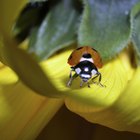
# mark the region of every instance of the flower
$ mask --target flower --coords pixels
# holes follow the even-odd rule
[[[18,78],[13,71],[9,68],[1,64],[0,73],[0,107],[1,111],[0,116],[0,131],[1,139],[9,139],[13,140],[18,139],[32,139],[36,137],[44,126],[45,126],[61,106],[63,103],[63,101],[59,99],[51,99],[40,96],[28,88],[20,82]]]
[[[11,139],[16,139],[21,138],[25,139],[34,138],[60,107],[64,102],[68,109],[93,123],[97,123],[121,131],[128,131],[140,133],[139,90],[139,81],[140,69],[135,59],[136,55],[133,51],[138,52],[139,34],[136,29],[139,28],[139,16],[136,15],[139,11],[139,3],[135,7],[133,3],[127,3],[128,7],[119,12],[124,12],[126,9],[124,16],[122,16],[123,21],[125,21],[128,14],[127,10],[131,10],[131,31],[127,23],[121,22],[121,18],[117,21],[113,18],[113,14],[118,15],[112,9],[110,13],[114,13],[108,17],[108,23],[112,27],[104,26],[108,28],[108,32],[103,30],[102,22],[100,22],[100,18],[96,22],[101,24],[96,24],[92,18],[95,16],[104,18],[99,14],[98,16],[99,10],[98,4],[97,0],[94,5],[90,0],[84,2],[85,5],[83,15],[78,34],[78,39],[81,45],[85,45],[87,44],[92,45],[94,41],[103,58],[105,64],[100,71],[102,74],[102,83],[107,86],[104,88],[93,84],[91,88],[86,87],[80,88],[78,77],[70,88],[66,87],[67,78],[69,73],[69,67],[66,62],[68,57],[72,50],[73,49],[65,49],[46,60],[45,59],[57,50],[73,44],[75,41],[75,37],[73,32],[76,26],[75,21],[80,14],[70,7],[66,13],[71,17],[67,24],[70,32],[68,30],[56,27],[62,23],[58,17],[58,25],[52,26],[57,29],[49,31],[50,23],[57,23],[52,20],[52,16],[56,17],[57,11],[65,5],[61,1],[57,8],[57,6],[52,8],[53,9],[41,24],[41,28],[37,29],[35,27],[31,33],[31,38],[29,50],[30,54],[25,49],[14,40],[11,31],[13,25],[13,21],[17,16],[20,10],[26,2],[24,0],[16,3],[12,2],[11,4],[5,5],[7,1],[2,1],[1,8],[3,15],[1,17],[5,18],[0,26],[1,32],[0,41],[0,59],[5,65],[1,64],[1,95],[0,99],[2,114],[0,116],[1,128],[0,134],[4,139],[7,135],[4,130],[9,130],[9,136],[12,135]],[[20,28],[15,29],[15,33],[19,38],[21,33],[24,29],[20,31]],[[116,31],[111,31],[119,22],[123,23],[121,28],[113,29]],[[42,43],[46,39],[50,47],[46,49],[42,47],[46,43]],[[38,64],[32,56],[37,56],[41,62]],[[17,128],[18,132],[13,130],[13,124],[17,124]],[[6,12],[9,5],[13,12]],[[46,29],[50,32],[49,36],[45,36]],[[56,33],[51,39],[49,42],[50,34]],[[16,73],[25,85],[20,82],[15,73]],[[106,5],[102,5],[101,11],[103,12]],[[107,39],[103,36],[101,32],[105,32]],[[23,114],[20,114],[22,108],[22,113],[26,114],[23,120]],[[102,39],[99,42],[95,37]],[[70,33],[66,38],[64,34]],[[131,39],[131,44],[127,45],[130,43],[129,36]],[[113,46],[110,49],[107,45]],[[105,47],[100,47],[102,43]],[[28,87],[35,91],[36,92],[31,91]],[[15,115],[19,119],[15,120]],[[41,42],[38,38],[43,39]],[[114,7],[116,3],[112,3]],[[98,30],[102,30],[98,34]],[[40,48],[37,46],[42,44]],[[136,66],[132,65],[136,62]],[[8,77],[4,76],[8,73]],[[95,30],[91,28],[96,27]],[[119,5],[122,2],[118,2]],[[112,21],[115,24],[111,24]],[[111,38],[113,40],[107,40]],[[46,27],[44,31],[44,26]]]
[[[13,71],[7,66],[3,64],[11,65],[7,62],[7,58],[5,57],[6,49],[4,53],[4,48],[3,36],[2,31],[4,34],[8,34],[7,37],[11,35],[9,35],[11,28],[11,26],[13,23],[14,16],[18,13],[18,11],[26,1],[14,2],[8,1],[10,2],[7,6],[7,1],[1,1],[1,11],[4,15],[1,16],[4,17],[9,17],[4,19],[1,25],[1,29],[0,46],[1,61],[5,64],[1,63],[0,64],[0,107],[1,111],[0,116],[0,133],[1,139],[9,139],[13,140],[18,139],[33,139],[39,134],[41,130],[49,121],[63,104],[63,100],[61,99],[54,99],[41,96],[40,96],[31,90],[22,83],[17,76],[14,71]],[[6,12],[8,7],[9,11],[10,12]],[[15,6],[16,8],[13,7]],[[10,17],[11,19],[8,18]]]

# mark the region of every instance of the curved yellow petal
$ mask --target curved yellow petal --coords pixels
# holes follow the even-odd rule
[[[126,88],[119,98],[118,99],[111,108],[116,108],[116,114],[118,111],[119,115],[116,115],[116,120],[119,122],[124,122],[124,124],[120,129],[119,126],[117,124],[116,128],[117,126],[119,129],[135,132],[140,133],[140,101],[140,86],[139,88],[140,82],[140,68],[139,66],[136,70],[132,79],[128,84]]]
[[[54,115],[61,106],[63,104],[63,100],[59,99],[60,100],[56,99],[45,98],[36,94],[36,93],[32,91],[25,86],[21,83],[19,82],[17,77],[12,70],[7,67],[6,67],[1,64],[0,67],[0,139],[10,140],[21,139],[25,140],[30,139],[35,139],[36,137],[42,129],[49,121]]]
[[[104,110],[88,112],[76,112],[87,120],[93,123],[98,123],[117,130],[122,131],[129,131],[137,133],[140,133],[140,108],[140,91],[139,87],[140,83],[140,67],[139,67],[134,74],[134,77],[128,83],[128,84],[125,89],[120,95],[118,99],[112,105],[105,109]]]
[[[18,80],[18,78],[14,72],[9,68],[4,65],[0,62],[0,85],[6,86],[7,85],[16,83]]]
[[[60,95],[53,85],[47,77],[47,76],[36,61],[24,50],[18,47],[15,41],[13,40],[9,40],[3,39],[2,46],[0,41],[0,55],[4,63],[5,63],[11,67],[18,75],[20,79],[21,80],[23,81],[25,85],[26,85],[39,94],[43,95],[44,96],[55,97],[59,97]]]

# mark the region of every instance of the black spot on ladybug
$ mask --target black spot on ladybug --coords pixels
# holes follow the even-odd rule
[[[75,50],[79,50],[83,48],[84,47],[80,47]]]
[[[82,57],[87,58],[91,58],[91,54],[87,53],[85,53],[85,55],[84,53]]]

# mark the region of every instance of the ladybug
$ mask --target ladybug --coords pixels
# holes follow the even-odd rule
[[[80,87],[82,87],[83,83],[87,83],[88,85],[89,88],[90,86],[89,81],[91,78],[92,82],[95,78],[99,77],[99,81],[98,81],[101,86],[104,86],[100,83],[101,81],[101,74],[98,70],[98,68],[101,68],[103,64],[102,65],[102,61],[101,58],[99,54],[94,48],[87,46],[82,46],[84,47],[80,47],[74,50],[71,54],[68,59],[68,63],[71,67],[70,76],[70,78],[67,84],[67,86],[71,86],[73,80],[78,76],[82,79],[81,80]],[[73,70],[75,72],[73,76],[72,74]]]

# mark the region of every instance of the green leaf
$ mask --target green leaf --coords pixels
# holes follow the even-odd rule
[[[84,12],[79,30],[78,38],[80,46],[81,45],[88,45],[92,46],[100,52],[103,59],[107,60],[113,57],[123,49],[127,44],[129,40],[130,32],[129,11],[130,13],[131,8],[136,2],[138,0],[89,0],[85,0],[84,3],[85,4],[84,8]]]
[[[131,12],[131,35],[132,41],[134,44],[134,46],[136,50],[137,55],[138,55],[140,61],[140,2],[136,4],[133,8]]]
[[[31,53],[35,53],[39,58],[40,60],[44,59],[48,57],[58,50],[62,48],[66,47],[76,41],[76,34],[77,24],[79,17],[79,11],[76,10],[74,3],[74,1],[68,0],[63,0],[60,2],[55,6],[54,6],[48,14],[39,28],[35,29],[32,33],[31,38],[30,36],[29,50]]]

